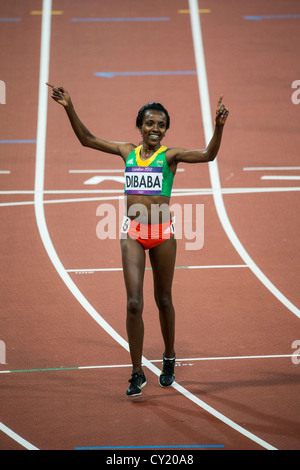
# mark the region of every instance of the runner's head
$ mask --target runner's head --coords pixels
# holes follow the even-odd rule
[[[166,117],[166,129],[169,129],[170,125],[170,118],[168,112],[161,103],[157,102],[149,102],[140,109],[137,116],[136,121],[136,126],[137,128],[141,128],[143,123],[144,117],[146,112],[150,110],[159,111],[164,113]]]

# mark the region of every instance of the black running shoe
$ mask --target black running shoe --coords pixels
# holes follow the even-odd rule
[[[127,396],[135,397],[136,396],[140,396],[142,393],[141,389],[147,384],[146,379],[144,374],[134,373],[129,381],[130,385],[127,391],[126,392]]]
[[[163,358],[163,370],[159,378],[159,384],[163,387],[167,387],[171,386],[175,379],[175,365],[176,359],[169,360],[164,357]]]

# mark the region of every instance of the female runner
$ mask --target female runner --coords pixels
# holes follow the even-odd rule
[[[122,260],[124,277],[127,295],[127,312],[126,325],[132,363],[133,368],[127,395],[132,397],[141,395],[141,388],[147,383],[142,367],[142,355],[144,334],[143,313],[143,285],[145,266],[145,250],[149,249],[149,256],[153,272],[155,300],[159,311],[159,317],[164,344],[163,367],[159,382],[162,387],[169,387],[175,381],[175,314],[172,298],[172,284],[175,264],[176,248],[176,240],[174,236],[174,225],[169,208],[173,180],[178,163],[199,163],[213,161],[216,157],[221,143],[223,128],[230,111],[222,104],[223,95],[219,100],[217,105],[214,134],[207,148],[203,150],[187,150],[183,148],[168,148],[160,145],[170,125],[170,119],[167,111],[159,102],[149,103],[141,108],[136,119],[136,124],[142,136],[142,145],[138,146],[133,144],[107,141],[93,135],[80,120],[75,111],[69,94],[65,88],[48,84],[52,89],[52,98],[64,107],[75,134],[83,146],[104,152],[120,156],[125,164],[125,182],[126,214],[123,221],[121,239]]]

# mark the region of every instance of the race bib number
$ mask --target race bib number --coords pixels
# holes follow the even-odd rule
[[[125,216],[123,218],[121,230],[121,233],[126,234],[128,233],[130,226],[131,219],[129,217]]]
[[[163,181],[162,168],[160,167],[130,167],[126,168],[125,175],[125,194],[148,195],[157,195],[161,194],[162,190],[162,179]]]

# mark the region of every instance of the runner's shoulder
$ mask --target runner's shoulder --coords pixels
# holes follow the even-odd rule
[[[166,151],[166,158],[168,162],[175,162],[176,158],[181,154],[187,150],[185,148],[177,147],[168,147]]]

